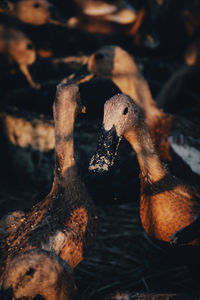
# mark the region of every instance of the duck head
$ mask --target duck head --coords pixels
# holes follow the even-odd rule
[[[7,51],[10,56],[20,65],[31,65],[35,62],[36,58],[36,53],[35,48],[31,40],[27,37],[20,31],[11,29],[8,33],[9,42]]]
[[[101,77],[109,77],[107,78],[115,77],[126,76],[129,74],[131,77],[133,74],[138,72],[137,67],[135,63],[132,58],[126,51],[119,47],[114,45],[110,45],[112,46],[105,46],[96,51],[96,52],[89,57],[88,64],[88,69],[90,72],[95,74]]]
[[[7,13],[5,14],[12,12],[14,5],[11,1],[6,0],[2,0],[1,2],[0,0],[0,12],[3,13]]]
[[[127,79],[139,74],[139,72],[136,64],[132,57],[124,50],[118,46],[111,45],[109,46],[104,46],[99,49],[89,57],[86,64],[77,72],[71,76],[71,75],[63,80],[64,83],[74,82],[78,84],[83,83],[89,81],[94,78],[97,77],[112,79],[117,86],[118,81],[123,82],[124,80],[127,81]]]
[[[139,108],[133,101],[130,97],[124,94],[117,94],[111,98],[105,103],[104,108],[104,112],[103,123],[100,135],[97,149],[95,153],[91,158],[89,166],[89,170],[97,173],[101,173],[108,170],[114,163],[114,159],[117,153],[117,150],[121,139],[124,135],[128,134],[129,130],[137,126],[142,119],[141,116],[141,112]]]
[[[54,115],[55,120],[62,117],[61,115],[57,116],[59,115],[57,114],[62,114],[64,119],[65,117],[65,109],[60,109],[60,107],[67,108],[73,112],[71,114],[74,120],[79,112],[85,113],[86,108],[85,107],[81,102],[79,88],[77,84],[73,83],[65,83],[61,82],[61,83],[57,85],[57,88],[55,100],[53,105],[53,109]]]
[[[60,15],[56,7],[48,1],[46,0],[19,0],[21,1],[17,1],[15,9],[14,15],[23,22],[28,23],[34,25],[42,25],[48,23],[62,22],[64,20],[63,19]]]
[[[58,256],[51,252],[44,251],[44,250],[35,249],[26,252],[15,257],[10,263],[7,270],[2,286],[3,289],[6,293],[6,290],[11,290],[15,298],[28,297],[30,300],[39,295],[49,300],[51,295],[51,299],[64,300],[69,300],[73,294],[75,290],[75,285],[72,276],[72,272],[69,266],[61,259]]]
[[[29,38],[22,32],[13,28],[10,28],[6,26],[2,25],[0,25],[0,53],[6,55],[18,64],[21,71],[25,76],[30,85],[34,88],[40,88],[39,84],[33,81],[32,77],[28,69],[28,66],[33,64],[35,62],[36,58],[36,52],[33,44]]]

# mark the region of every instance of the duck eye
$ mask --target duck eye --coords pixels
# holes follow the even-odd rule
[[[32,268],[29,268],[27,272],[26,271],[26,275],[28,275],[32,276],[35,272],[36,271]]]
[[[27,49],[32,50],[33,49],[33,45],[30,43],[27,44]]]
[[[104,54],[100,53],[96,53],[95,55],[95,59],[100,60],[102,60],[104,58]]]
[[[123,112],[123,115],[126,115],[128,112],[128,107],[126,107]]]
[[[39,3],[35,3],[34,6],[34,8],[39,8],[40,6],[40,4]]]

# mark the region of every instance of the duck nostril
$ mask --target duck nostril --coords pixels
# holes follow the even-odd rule
[[[36,271],[32,268],[29,268],[27,272],[26,271],[26,275],[28,275],[32,276],[35,272]]]
[[[95,55],[95,59],[98,60],[102,60],[104,58],[104,54],[100,53],[96,53]]]

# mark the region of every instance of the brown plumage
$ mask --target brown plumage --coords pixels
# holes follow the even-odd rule
[[[56,97],[53,106],[55,126],[55,172],[53,185],[51,191],[44,200],[35,205],[31,211],[23,215],[20,213],[11,216],[16,216],[16,221],[12,218],[5,218],[1,224],[1,228],[5,228],[1,245],[1,281],[5,281],[5,276],[8,272],[9,267],[16,255],[37,248],[48,251],[52,251],[58,255],[73,269],[84,257],[85,252],[93,240],[96,232],[97,216],[91,199],[82,180],[79,176],[74,156],[74,144],[73,135],[75,118],[80,108],[80,98],[78,86],[74,84],[69,85],[65,84],[60,84],[57,89]],[[30,293],[30,297],[34,296]]]
[[[117,94],[107,101],[104,106],[103,133],[101,137],[97,151],[90,161],[90,170],[101,172],[107,170],[113,165],[117,147],[122,136],[126,138],[136,153],[140,169],[141,194],[140,197],[140,216],[142,224],[146,232],[152,237],[162,241],[169,242],[172,234],[177,230],[192,223],[195,217],[199,214],[200,208],[200,196],[194,188],[181,182],[179,179],[172,175],[165,165],[162,164],[156,152],[147,126],[146,125],[141,111],[134,101],[129,96],[122,94]]]
[[[192,181],[196,181],[196,185],[199,185],[200,181],[200,177],[193,173],[200,174],[199,164],[198,163],[199,157],[196,153],[200,148],[200,127],[198,122],[194,122],[187,119],[171,115],[166,113],[157,107],[150,90],[148,84],[139,71],[135,62],[131,56],[124,50],[117,46],[104,46],[91,55],[88,62],[88,70],[98,76],[111,79],[118,87],[122,92],[132,97],[139,107],[143,110],[146,123],[149,129],[152,138],[161,159],[168,162],[175,173],[185,179],[188,179],[188,173]],[[185,157],[181,154],[186,150],[191,152],[187,153]],[[184,148],[180,150],[175,149],[178,147]],[[197,151],[192,151],[194,147]],[[182,171],[184,167],[185,172]]]

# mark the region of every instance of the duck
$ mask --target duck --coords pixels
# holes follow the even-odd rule
[[[166,82],[161,90],[156,97],[156,102],[159,108],[161,108],[165,111],[171,113],[175,113],[176,111],[181,112],[181,110],[187,110],[191,107],[197,106],[198,102],[193,99],[190,100],[190,105],[188,105],[188,93],[187,91],[195,93],[195,90],[200,91],[196,89],[199,85],[198,82],[200,71],[200,38],[196,38],[193,42],[189,44],[184,53],[184,62],[174,73]],[[192,110],[194,111],[194,107]]]
[[[43,25],[48,23],[53,24],[59,25],[63,23],[64,21],[58,10],[53,3],[52,3],[47,0],[22,0],[16,1],[8,0],[4,0],[0,6],[0,13],[13,17],[24,23],[26,23],[37,26]]]
[[[0,224],[1,242],[0,278],[1,286],[6,284],[6,288],[12,288],[15,292],[15,287],[20,285],[20,281],[16,283],[16,278],[8,271],[12,269],[12,263],[18,255],[24,254],[31,250],[36,249],[52,252],[66,262],[69,267],[73,269],[83,260],[86,251],[95,238],[98,220],[98,217],[92,200],[81,177],[78,175],[78,170],[74,156],[74,140],[73,136],[75,119],[81,108],[80,95],[78,85],[73,83],[69,84],[60,83],[57,88],[53,109],[55,128],[55,161],[54,178],[51,191],[43,200],[39,202],[27,213],[20,212],[12,213],[2,219]],[[31,289],[28,297],[33,298],[34,296]],[[58,299],[54,298],[49,296],[45,299]],[[16,290],[15,297],[18,295]],[[21,263],[16,265],[20,267]],[[53,293],[56,295],[56,289]],[[5,278],[10,278],[9,281]],[[9,285],[4,281],[9,282]]]
[[[28,69],[28,66],[32,65],[36,60],[36,51],[34,46],[31,40],[20,30],[4,25],[0,24],[0,54],[6,56],[11,60],[18,64],[20,70],[26,78],[31,87],[35,89],[39,89],[40,87],[39,83],[35,82],[32,77]]]
[[[11,262],[7,273],[5,277],[2,293],[6,296],[8,295],[14,297],[11,299],[26,297],[31,297],[33,298],[39,295],[45,299],[58,300],[68,300],[72,298],[76,289],[75,283],[74,283],[72,275],[72,270],[67,264],[67,263],[54,253],[40,249],[32,249],[16,256]],[[9,288],[12,286],[12,289]]]
[[[88,60],[88,70],[94,75],[98,77],[111,79],[121,92],[130,96],[142,110],[144,114],[145,121],[149,129],[151,136],[161,160],[167,162],[169,166],[177,176],[195,183],[196,186],[199,186],[200,180],[200,160],[199,162],[200,154],[200,128],[198,120],[190,120],[177,115],[171,115],[158,108],[155,101],[152,96],[149,86],[147,82],[140,72],[134,60],[127,52],[118,46],[112,45],[108,46],[104,46],[91,55]]]
[[[90,160],[89,169],[94,172],[101,173],[108,171],[113,164],[121,138],[124,136],[134,150],[136,154],[140,169],[140,217],[142,225],[146,233],[152,238],[169,243],[172,235],[178,230],[184,226],[191,224],[199,213],[200,209],[200,196],[194,187],[185,183],[171,173],[166,165],[162,163],[157,153],[148,128],[146,124],[143,112],[136,102],[130,96],[123,94],[116,94],[104,103],[104,113],[102,125],[102,129],[100,135],[97,150]]]
[[[96,1],[92,0],[75,0],[74,2],[77,11],[77,15],[70,17],[66,24],[68,28],[74,28],[94,34],[103,35],[102,38],[106,35],[111,35],[118,38],[126,36],[130,37],[131,43],[137,46],[142,46],[150,48],[156,48],[159,44],[157,36],[153,32],[150,28],[152,24],[148,14],[148,9],[144,3],[137,10],[125,0],[110,1],[108,0],[100,0]],[[148,23],[148,26],[143,27],[143,23]]]
[[[136,17],[136,10],[129,4],[124,0],[118,0],[114,2],[110,2],[109,0],[101,0],[97,1],[91,0],[85,0],[81,1],[79,0],[75,0],[75,3],[83,15],[95,17],[101,17],[103,21],[104,20],[106,21],[110,21],[122,24],[129,24],[135,21]]]

